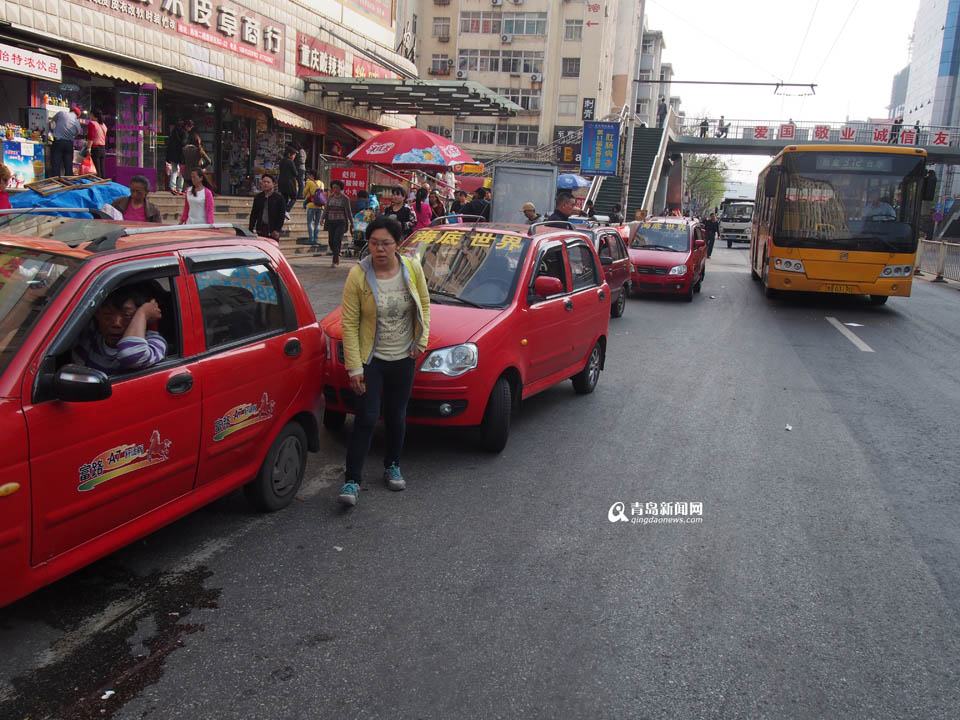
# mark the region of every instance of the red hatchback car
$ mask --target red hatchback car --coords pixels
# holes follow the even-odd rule
[[[691,302],[695,292],[699,292],[705,275],[706,245],[701,225],[694,219],[679,217],[655,217],[635,224],[631,237],[628,251],[632,268],[632,291],[638,292],[679,294],[686,301]]]
[[[4,468],[0,498],[0,605],[6,604],[85,565],[239,487],[259,509],[276,510],[291,502],[302,481],[307,450],[317,450],[322,398],[323,338],[308,298],[275,243],[248,236],[245,230],[181,229],[142,224],[82,221],[61,225],[61,237],[71,237],[71,243],[0,234],[0,463]],[[161,315],[152,329],[166,341],[166,350],[154,364],[135,370],[103,372],[77,363],[84,340],[126,311],[103,302],[133,292],[156,300]]]
[[[577,393],[592,393],[604,363],[610,314],[610,294],[597,253],[587,236],[577,231],[550,227],[482,224],[467,228],[448,225],[419,230],[403,242],[398,251],[421,262],[431,294],[429,344],[416,373],[408,411],[409,422],[435,425],[478,426],[480,446],[495,453],[504,449],[508,438],[512,411],[526,398],[570,378]],[[341,316],[339,307],[320,322],[327,339],[328,359],[324,388],[326,403],[324,422],[331,429],[339,428],[355,405],[343,359]]]
[[[577,223],[576,229],[589,235],[600,259],[606,280],[611,289],[611,317],[618,318],[623,315],[630,292],[632,267],[628,253],[626,242],[617,228],[604,225],[594,225],[584,226]]]

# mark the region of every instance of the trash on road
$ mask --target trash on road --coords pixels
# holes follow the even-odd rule
[[[786,424],[785,429],[787,431],[792,431],[793,427],[792,425],[788,424]]]
[[[849,323],[844,323],[844,325],[852,327],[864,327],[864,325],[858,323],[848,322]]]
[[[334,546],[334,550],[338,552],[341,552],[343,549],[343,547],[339,546]]]
[[[713,295],[709,296],[710,299],[717,299],[717,296]]]
[[[100,700],[104,700],[108,699],[115,694],[115,690],[108,690],[101,696]]]

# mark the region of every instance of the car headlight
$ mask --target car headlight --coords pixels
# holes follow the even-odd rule
[[[913,267],[910,265],[888,265],[883,268],[882,272],[882,276],[887,277],[905,277],[909,275],[913,272]]]
[[[473,343],[465,343],[432,351],[427,355],[420,368],[421,372],[441,373],[448,376],[459,376],[478,366],[478,347]]]
[[[774,267],[779,270],[783,270],[789,272],[804,273],[805,271],[803,264],[801,260],[795,260],[784,258],[775,258],[774,263]]]
[[[668,275],[683,275],[687,273],[688,269],[686,264],[673,266],[669,271]]]

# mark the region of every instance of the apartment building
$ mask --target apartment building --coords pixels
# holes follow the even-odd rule
[[[580,128],[584,120],[597,119],[619,111],[631,96],[630,78],[635,71],[641,24],[639,0],[418,0],[406,0],[401,25],[416,29],[416,62],[421,78],[475,80],[521,106],[524,111],[515,117],[493,120],[488,117],[454,116],[424,116],[418,119],[418,125],[453,139],[477,159],[489,159],[514,150],[542,145]]]

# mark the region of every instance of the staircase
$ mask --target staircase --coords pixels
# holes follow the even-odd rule
[[[310,256],[314,249],[307,245],[308,239],[306,212],[302,205],[302,201],[298,201],[290,212],[291,217],[284,224],[279,243],[282,253],[289,258]],[[219,223],[233,223],[247,229],[253,201],[253,197],[239,197],[217,196],[214,199],[214,209],[215,221]],[[157,191],[150,194],[148,199],[156,205],[165,224],[179,224],[183,209],[184,196],[174,195],[167,191]],[[327,251],[327,234],[322,229],[318,237],[321,250]]]
[[[624,216],[626,221],[633,220],[633,212],[643,206],[643,197],[651,170],[654,164],[661,140],[663,130],[658,128],[636,128],[634,132],[633,152],[631,169],[629,195],[627,205],[628,216]],[[595,209],[598,214],[609,214],[613,205],[621,202],[622,186],[622,178],[615,176],[605,178],[600,188],[595,201]]]

